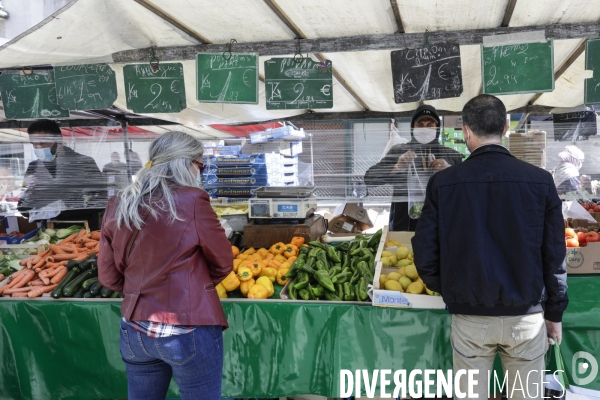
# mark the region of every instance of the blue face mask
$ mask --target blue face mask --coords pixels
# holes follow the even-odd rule
[[[49,148],[35,148],[34,151],[36,157],[41,161],[45,162],[49,162],[55,159],[56,155],[51,153],[51,147],[47,147]]]

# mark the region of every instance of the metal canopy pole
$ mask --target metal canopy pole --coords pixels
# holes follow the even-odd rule
[[[130,151],[128,135],[127,128],[127,121],[125,120],[121,120],[120,122],[123,133],[123,141],[125,153],[125,157],[127,168],[127,174],[128,182],[131,183],[132,181],[132,172],[130,160]]]

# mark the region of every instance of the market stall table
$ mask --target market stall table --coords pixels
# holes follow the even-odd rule
[[[231,328],[224,332],[223,397],[280,397],[297,394],[317,394],[330,397],[338,396],[340,369],[407,369],[451,369],[452,354],[449,341],[451,318],[444,310],[396,309],[323,302],[301,302],[270,300],[256,301],[230,299],[222,302]],[[116,300],[33,300],[3,299],[0,303],[0,350],[2,354],[0,392],[0,399],[100,399],[125,398],[127,394],[126,373],[119,352],[119,336],[120,302]],[[571,358],[576,351],[586,351],[600,358],[600,276],[579,276],[568,278],[570,303],[563,320],[564,337],[563,354],[568,375],[572,376]],[[587,388],[600,390],[600,375]],[[177,386],[172,384],[169,397],[178,396]]]

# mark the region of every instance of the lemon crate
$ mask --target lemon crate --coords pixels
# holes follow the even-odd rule
[[[373,287],[370,293],[373,306],[385,307],[408,308],[431,309],[445,309],[446,307],[441,297],[421,294],[412,294],[395,291],[386,290],[380,286],[379,282],[381,274],[387,274],[391,272],[397,272],[399,268],[384,267],[381,261],[381,254],[386,248],[385,243],[392,240],[395,240],[412,250],[411,240],[415,232],[396,232],[390,231],[386,225],[383,229],[382,237],[378,249],[376,257],[376,266],[374,278]]]

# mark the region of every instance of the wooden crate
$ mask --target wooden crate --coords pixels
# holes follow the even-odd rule
[[[278,242],[289,243],[294,236],[299,236],[304,237],[306,244],[310,241],[317,240],[327,232],[325,219],[319,215],[314,215],[313,217],[306,219],[304,223],[298,224],[256,224],[253,220],[244,226],[244,242],[245,246],[258,248],[263,247],[267,248]]]

